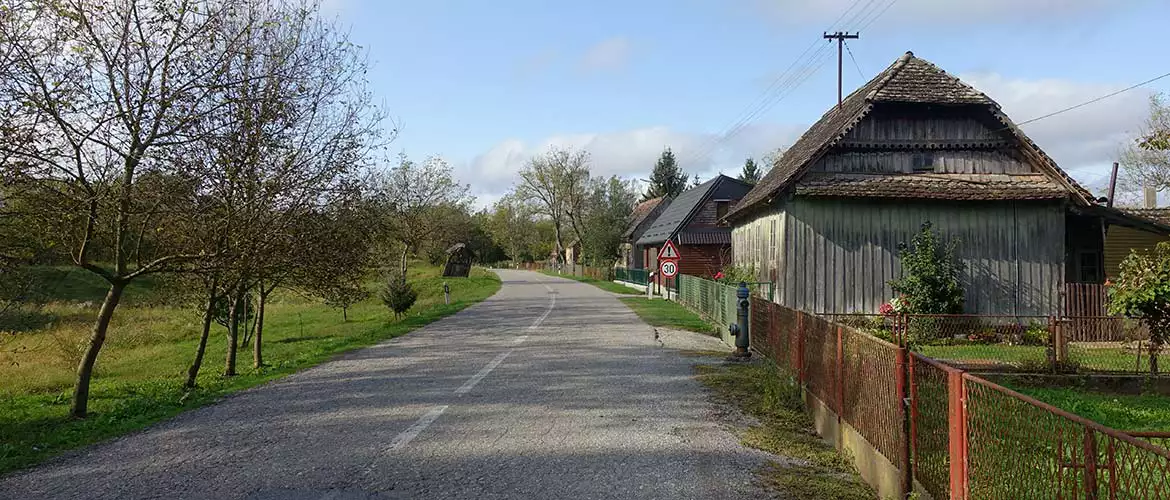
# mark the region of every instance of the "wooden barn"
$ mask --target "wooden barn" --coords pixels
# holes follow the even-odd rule
[[[1092,195],[1070,178],[1004,114],[995,101],[930,63],[909,53],[831,109],[786,151],[769,173],[727,217],[732,224],[736,264],[755,267],[761,279],[777,282],[776,302],[813,313],[873,313],[894,294],[888,283],[901,275],[898,251],[927,221],[947,239],[958,240],[958,251],[967,268],[964,278],[967,312],[985,314],[1046,315],[1058,312],[1065,282],[1102,282],[1103,222]]]
[[[720,175],[678,195],[669,205],[650,225],[635,243],[635,251],[640,252],[646,269],[657,269],[657,254],[666,240],[673,240],[681,254],[680,273],[710,278],[731,260],[731,228],[722,220],[751,189],[751,185],[730,177]]]

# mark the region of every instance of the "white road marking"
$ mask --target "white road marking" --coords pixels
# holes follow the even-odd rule
[[[534,330],[540,326],[544,322],[554,309],[556,304],[556,295],[551,293],[554,290],[546,284],[545,287],[550,293],[549,298],[550,302],[545,312],[527,329]]]
[[[527,335],[523,335],[516,338],[515,338],[513,342],[517,344],[522,343],[527,340],[529,336]]]
[[[444,405],[432,408],[407,429],[395,437],[387,451],[392,452],[397,451],[408,444],[430,425],[441,416],[448,406]]]
[[[464,384],[455,391],[455,394],[463,395],[469,392],[484,378],[510,355],[514,351],[510,350],[496,356],[495,358],[474,375]]]

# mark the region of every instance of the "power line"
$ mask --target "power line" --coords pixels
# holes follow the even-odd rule
[[[749,105],[746,115],[741,117],[722,133],[714,135],[698,149],[699,153],[686,159],[686,163],[697,163],[709,157],[724,142],[745,128],[757,117],[765,113],[788,96],[820,69],[827,60],[827,44],[822,45],[803,63],[804,57],[817,43],[813,42],[789,67],[774,80],[759,102],[754,105]],[[869,0],[861,9],[856,11],[844,25],[864,22],[862,29],[869,27],[887,12],[898,0],[892,0],[879,9],[880,3],[875,5],[876,0]],[[861,4],[861,0],[856,0],[833,24],[830,29],[836,26]],[[798,66],[796,72],[791,71]]]
[[[696,162],[706,156],[706,150],[718,147],[721,142],[744,128],[753,119],[776,103],[775,97],[786,92],[786,87],[794,83],[793,75],[803,74],[801,69],[793,73],[793,69],[798,67],[805,68],[812,64],[823,48],[816,51],[805,62],[805,56],[817,46],[817,42],[813,42],[782,72],[777,75],[761,95],[758,102],[750,104],[738,114],[738,118],[731,122],[723,133],[717,134],[702,144],[698,150],[704,153],[687,160]],[[856,0],[830,25],[829,29],[833,29],[861,4],[861,0]],[[869,0],[863,8],[855,13],[849,21],[851,23],[860,18],[875,0]]]
[[[850,47],[849,47],[848,43],[845,43],[844,46],[858,73],[863,82],[865,80],[865,76],[853,54]]]
[[[1154,82],[1170,76],[1169,72],[1123,89],[1083,102],[1054,112],[1018,123],[1017,126],[1021,126],[1058,115],[1093,104]]]

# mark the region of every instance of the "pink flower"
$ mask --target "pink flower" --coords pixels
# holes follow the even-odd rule
[[[724,274],[720,271],[715,274],[714,277],[715,280],[720,280],[724,279]]]
[[[889,303],[883,303],[879,308],[879,313],[884,316],[892,316],[895,312],[894,307]]]

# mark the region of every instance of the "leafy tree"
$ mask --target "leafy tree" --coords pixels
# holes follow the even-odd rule
[[[488,231],[494,241],[502,247],[509,258],[514,262],[519,262],[527,260],[540,260],[547,256],[547,251],[541,256],[534,258],[536,244],[542,240],[536,228],[535,208],[514,193],[505,196],[496,202],[493,207],[487,222]]]
[[[360,281],[354,280],[344,280],[332,284],[329,288],[325,289],[323,295],[326,305],[335,309],[341,309],[341,319],[344,321],[349,321],[348,310],[355,304],[369,298],[370,294],[362,285]]]
[[[957,314],[963,312],[964,300],[964,292],[960,280],[966,265],[956,257],[957,241],[953,240],[943,244],[928,221],[922,224],[920,232],[914,236],[909,246],[904,243],[898,246],[903,276],[889,282],[895,293],[902,295],[909,303],[909,312],[916,314]]]
[[[1111,314],[1127,315],[1141,318],[1149,326],[1150,338],[1148,344],[1151,374],[1155,375],[1159,373],[1158,358],[1170,331],[1170,242],[1160,242],[1151,252],[1145,253],[1133,252],[1122,261],[1116,281],[1108,282],[1108,307]]]
[[[754,160],[749,157],[746,160],[738,179],[752,185],[756,184],[761,180],[762,174]]]
[[[692,182],[688,189],[691,189],[699,186],[703,183],[702,182],[698,174],[695,174]]]
[[[465,213],[472,200],[468,193],[469,186],[457,182],[452,167],[440,157],[431,157],[421,164],[413,162],[404,153],[399,155],[399,164],[378,180],[378,194],[384,216],[383,223],[383,234],[388,238],[397,242],[400,247],[400,274],[405,277],[407,273],[408,254],[422,250],[429,243],[442,240],[442,235],[446,234],[448,222],[442,215],[446,211],[461,211]]]
[[[630,221],[630,216],[637,197],[637,192],[633,184],[613,176],[608,179],[597,178],[592,181],[589,202],[590,210],[584,225],[585,234],[582,240],[582,250],[587,261],[597,266],[608,266],[621,256],[622,236]]]
[[[670,148],[665,148],[654,167],[650,177],[650,185],[643,197],[642,201],[663,197],[674,198],[687,189],[687,174],[681,170],[677,163],[676,157]]]
[[[409,310],[417,300],[417,292],[409,281],[403,276],[391,276],[388,280],[386,287],[381,291],[381,298],[384,304],[394,312],[396,319],[400,318],[402,314]]]

